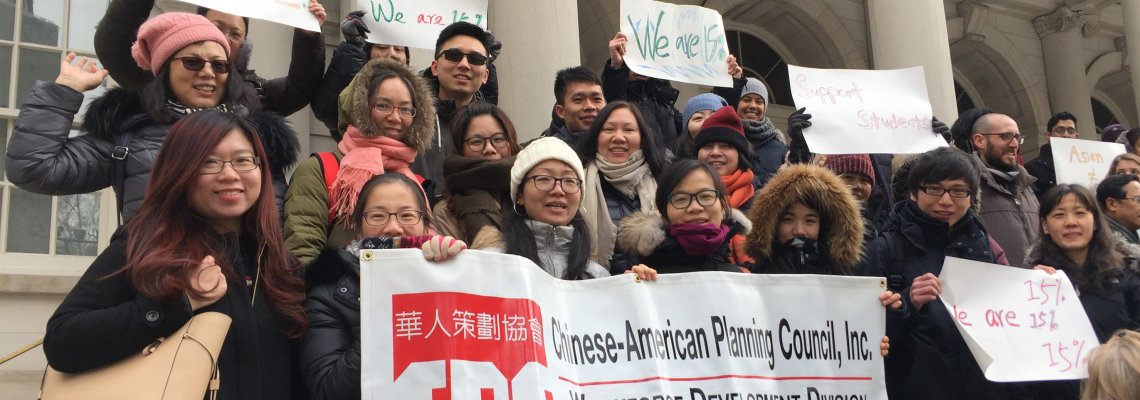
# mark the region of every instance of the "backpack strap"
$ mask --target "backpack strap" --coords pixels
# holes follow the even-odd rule
[[[888,287],[892,292],[899,293],[908,286],[903,274],[906,263],[906,251],[901,236],[891,230],[883,233],[888,249],[889,256],[887,277]]]
[[[123,224],[123,213],[125,205],[125,191],[126,169],[127,159],[130,153],[129,145],[133,137],[134,130],[128,129],[118,136],[112,151],[111,155],[114,165],[112,180],[113,185],[116,192],[116,203],[119,226]]]
[[[330,208],[329,214],[328,227],[332,227],[334,222],[332,217],[331,206],[332,202],[331,195],[334,183],[339,171],[339,159],[331,152],[317,152],[310,155],[318,158],[318,163],[321,169],[326,188],[326,193],[329,200]]]

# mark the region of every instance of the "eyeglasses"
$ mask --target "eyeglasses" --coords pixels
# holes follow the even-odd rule
[[[1062,134],[1077,135],[1077,131],[1075,127],[1063,127],[1057,126],[1051,131],[1055,134]]]
[[[379,113],[383,115],[389,115],[398,110],[400,116],[403,117],[413,118],[416,114],[416,109],[412,107],[396,107],[390,104],[381,102],[373,105],[373,109]]]
[[[1127,200],[1132,201],[1136,203],[1140,204],[1140,196],[1135,196],[1133,197],[1129,197],[1115,198],[1118,200]]]
[[[209,159],[204,162],[198,171],[202,174],[216,174],[221,173],[224,169],[227,163],[236,171],[241,172],[254,170],[258,168],[259,158],[255,156],[248,156],[244,157],[239,157],[232,160],[221,160]]]
[[[962,188],[955,188],[947,189],[937,186],[930,185],[928,186],[920,186],[920,189],[925,193],[932,196],[939,197],[948,192],[952,198],[966,198],[970,196],[970,190]]]
[[[717,203],[720,197],[719,191],[708,189],[693,193],[675,193],[669,196],[669,204],[676,209],[687,209],[692,203],[695,199],[699,205],[706,207],[710,207]]]
[[[483,151],[488,143],[493,147],[499,149],[505,147],[508,143],[507,137],[503,134],[495,134],[488,138],[477,136],[466,139],[464,141],[470,150],[478,152]]]
[[[230,65],[229,61],[223,60],[206,60],[196,57],[176,57],[172,60],[179,60],[186,70],[194,72],[201,71],[207,63],[209,64],[213,73],[221,75],[228,74]]]
[[[465,57],[466,57],[470,65],[477,66],[481,66],[486,64],[488,57],[477,52],[465,53],[457,49],[452,48],[443,51],[436,57],[437,59],[441,56],[449,61],[458,63]]]
[[[371,210],[364,212],[364,219],[367,224],[374,226],[383,226],[387,224],[392,216],[395,216],[398,224],[408,226],[413,226],[419,224],[423,219],[424,212],[413,210],[404,210],[393,213],[386,212],[381,210]]]
[[[527,177],[526,180],[532,180],[536,189],[545,192],[549,192],[553,190],[556,183],[561,186],[562,189],[565,193],[570,194],[579,192],[581,188],[582,180],[575,178],[558,178],[546,175],[534,175],[536,176]]]
[[[1009,144],[1013,141],[1016,140],[1018,144],[1024,144],[1024,138],[1020,134],[1016,134],[1007,132],[1005,133],[980,133],[981,135],[986,136],[998,136],[1001,140],[1007,144]]]

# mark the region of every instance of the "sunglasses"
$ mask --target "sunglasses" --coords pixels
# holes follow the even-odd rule
[[[186,70],[195,72],[200,71],[204,68],[207,63],[209,64],[213,73],[218,74],[227,74],[229,71],[230,62],[223,60],[206,60],[195,57],[175,57],[174,60],[179,60]]]
[[[455,48],[441,51],[440,55],[447,60],[453,62],[460,62],[465,56],[469,63],[474,66],[480,66],[485,65],[488,59],[487,56],[485,56],[476,52],[469,53],[465,53]]]

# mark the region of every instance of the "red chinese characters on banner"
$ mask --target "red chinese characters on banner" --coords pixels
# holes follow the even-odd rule
[[[456,360],[492,362],[506,378],[513,379],[527,362],[536,362],[543,366],[547,365],[543,336],[542,315],[540,307],[533,300],[493,297],[451,292],[432,292],[428,293],[400,294],[392,296],[392,313],[394,376],[397,380],[409,365],[418,362]]]

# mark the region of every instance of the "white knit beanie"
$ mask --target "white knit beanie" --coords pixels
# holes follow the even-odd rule
[[[571,147],[562,140],[555,137],[543,137],[533,141],[517,154],[516,159],[512,167],[510,175],[510,181],[511,198],[513,202],[517,202],[518,190],[519,185],[533,167],[546,160],[554,159],[564,162],[572,168],[579,179],[584,179],[584,169],[578,156]]]

